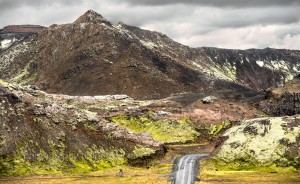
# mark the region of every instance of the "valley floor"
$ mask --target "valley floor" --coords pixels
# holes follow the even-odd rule
[[[204,144],[168,145],[169,150],[162,161],[158,164],[149,168],[145,168],[125,166],[120,166],[100,171],[79,175],[67,175],[63,174],[59,175],[30,176],[10,177],[0,177],[0,184],[78,184],[151,184],[164,184],[168,183],[168,178],[165,176],[170,173],[172,169],[172,163],[175,158],[187,154],[196,153],[210,153],[213,149],[213,144]],[[300,183],[300,171],[294,172],[290,170],[274,172],[242,171],[218,171],[207,166],[201,164],[200,169],[200,175],[201,181],[194,184],[212,184],[216,183],[229,184],[243,184],[247,183],[256,184],[296,184]],[[115,176],[121,168],[123,170],[124,176],[120,177]]]
[[[167,184],[167,178],[162,176],[158,173],[162,170],[156,169],[144,169],[143,171],[140,169],[134,169],[125,169],[125,173],[128,173],[123,177],[115,177],[115,170],[106,171],[105,175],[98,174],[75,176],[36,176],[18,177],[0,178],[0,183],[3,184],[9,183],[12,184],[63,184],[75,184],[116,184],[114,183],[123,184]],[[232,184],[243,184],[247,183],[268,184],[293,184],[300,183],[300,172],[280,173],[252,172],[242,171],[211,171],[209,172],[205,172],[201,174],[202,181],[196,183],[201,184],[225,183]]]
[[[300,173],[298,172],[293,172],[273,173],[263,172],[241,171],[211,171],[207,172],[207,171],[201,174],[202,181],[198,183],[201,184],[210,184],[214,183],[235,184],[254,184],[252,183],[259,184],[293,184],[300,183]]]

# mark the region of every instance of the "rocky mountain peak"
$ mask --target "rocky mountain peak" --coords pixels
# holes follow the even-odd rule
[[[0,78],[30,84],[34,84],[50,93],[61,93],[71,95],[92,95],[125,94],[137,99],[148,99],[163,98],[175,93],[179,93],[188,91],[195,92],[224,89],[241,91],[258,90],[264,90],[272,87],[276,87],[291,79],[300,72],[300,51],[272,49],[265,49],[233,50],[213,48],[192,48],[179,44],[161,33],[145,30],[121,23],[114,25],[96,12],[90,10],[81,16],[72,24],[67,24],[48,28],[32,37],[24,44],[20,44],[16,47],[12,47],[15,40],[19,40],[24,38],[16,39],[14,35],[11,37],[7,35],[1,39],[0,33]],[[31,66],[35,66],[32,71]]]
[[[86,23],[105,23],[111,25],[111,22],[109,21],[100,14],[92,10],[89,10],[81,16],[74,22],[75,24]]]

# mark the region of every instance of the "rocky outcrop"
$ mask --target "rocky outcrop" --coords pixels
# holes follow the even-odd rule
[[[291,115],[300,114],[300,77],[296,76],[294,79],[286,83],[284,87],[280,88],[278,88],[268,91],[267,99],[261,102],[260,105],[260,109],[266,113],[270,115],[277,116]]]
[[[271,87],[275,87],[290,79],[300,71],[299,59],[300,52],[291,50],[265,49],[234,50],[211,48],[191,48],[177,43],[161,33],[148,31],[121,23],[115,24],[105,19],[102,15],[90,10],[70,24],[60,25],[53,25],[41,31],[35,36],[27,39],[23,42],[1,52],[0,57],[0,78],[28,84],[34,84],[47,92],[74,95],[93,95],[126,94],[134,98],[145,99],[164,98],[174,93],[187,92],[194,92],[224,89],[236,91],[262,90]]]
[[[265,112],[268,114],[275,116],[279,116],[290,115],[300,114],[300,93],[292,93],[286,92],[276,97],[274,97],[274,99],[266,101],[261,103],[260,108]]]
[[[224,136],[229,138],[224,143],[214,158],[216,163],[220,168],[224,167],[237,170],[242,169],[260,169],[266,167],[278,166],[279,167],[287,167],[291,166],[299,170],[300,166],[300,118],[299,114],[294,116],[276,117],[255,119],[244,121],[239,125],[231,128],[225,132]]]
[[[114,123],[105,118],[108,114],[101,111],[99,113],[90,111],[87,107],[93,106],[93,109],[102,109],[109,108],[109,104],[120,104],[129,103],[133,100],[127,96],[123,95],[88,97],[77,97],[47,94],[39,90],[34,86],[21,86],[14,84],[9,84],[0,80],[0,175],[40,174],[68,172],[74,173],[80,173],[98,170],[124,164],[133,160],[137,160],[146,158],[151,160],[153,156],[164,155],[164,148],[163,144],[152,138],[152,135],[148,133],[134,133],[125,128]]]
[[[88,10],[86,13],[81,16],[75,21],[74,20],[74,24],[82,24],[82,25],[90,23],[96,24],[100,24],[103,23],[109,26],[112,26],[112,23],[106,19],[100,14],[92,10]]]
[[[186,143],[201,140],[214,140],[219,133],[231,126],[231,122],[222,120],[229,119],[233,121],[239,117],[239,111],[245,112],[245,117],[253,117],[254,109],[250,110],[248,105],[239,106],[237,103],[225,101],[219,98],[212,103],[203,104],[200,97],[193,103],[187,106],[176,96],[167,99],[138,101],[126,95],[84,96],[73,96],[58,94],[49,94],[42,91],[33,85],[25,86],[7,83],[0,80],[0,175],[39,174],[45,174],[67,172],[89,172],[128,163],[133,164],[152,164],[155,158],[161,157],[165,152],[164,144],[181,143]],[[212,113],[220,112],[221,105],[227,110],[218,115]],[[210,124],[222,121],[221,124]],[[200,109],[203,114],[197,114]]]
[[[215,70],[220,72],[208,72],[226,80],[234,81],[247,87],[251,89],[260,90],[264,90],[273,87],[282,86],[284,83],[290,80],[299,73],[300,69],[299,59],[300,55],[300,51],[296,50],[276,49],[269,48],[263,49],[233,50],[228,49],[208,48],[200,48],[201,55],[205,56],[206,60]]]

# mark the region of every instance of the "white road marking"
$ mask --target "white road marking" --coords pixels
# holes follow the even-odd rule
[[[210,154],[193,154],[189,155],[186,155],[178,159],[177,162],[174,168],[174,172],[175,172],[173,180],[175,184],[193,184],[194,182],[195,176],[196,178],[195,170],[197,170],[197,168],[194,168],[197,166],[197,162],[201,157],[205,157],[209,155]]]

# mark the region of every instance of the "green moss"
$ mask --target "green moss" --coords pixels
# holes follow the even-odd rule
[[[199,133],[193,128],[191,124],[186,122],[187,121],[181,121],[181,123],[175,121],[167,120],[157,120],[159,121],[152,120],[146,117],[141,116],[135,117],[123,115],[118,115],[120,116],[112,117],[111,119],[112,121],[121,126],[128,128],[128,129],[137,133],[144,132],[149,132],[152,134],[153,138],[159,141],[167,143],[177,143],[179,142],[184,143],[190,141],[194,141],[199,135]]]
[[[10,86],[9,83],[6,82],[2,80],[0,80],[0,85],[7,87]]]
[[[135,159],[142,158],[146,156],[149,156],[155,153],[155,150],[148,147],[143,146],[139,145],[137,147],[136,145],[132,153],[127,156],[130,159]]]
[[[298,148],[297,137],[299,134],[299,130],[298,126],[291,128],[285,128],[288,122],[279,117],[274,118],[263,118],[248,120],[239,125],[228,130],[224,135],[229,137],[224,143],[215,157],[215,159],[218,164],[230,166],[234,169],[247,168],[251,169],[258,167],[269,167],[273,165],[277,167],[290,167],[298,168],[299,164],[298,160],[299,156],[296,150]]]
[[[217,136],[221,131],[229,127],[231,124],[229,120],[226,120],[224,121],[220,124],[211,124],[209,128],[208,127],[209,133],[210,134],[212,138]]]
[[[8,175],[12,164],[10,163],[12,163],[10,157],[9,159],[7,155],[0,155],[0,175]]]
[[[36,69],[36,63],[35,63],[32,61],[30,61],[20,73],[11,80],[19,83],[23,82],[22,83],[26,82],[25,81],[25,80],[27,81],[31,80],[36,77],[36,73],[34,73]]]
[[[206,168],[210,168],[214,170],[223,171],[250,171],[269,172],[292,172],[297,171],[297,169],[293,167],[281,167],[274,164],[266,166],[255,163],[246,162],[243,160],[236,160],[233,162],[229,162],[229,163],[222,161],[213,158],[213,159],[202,161],[201,165]]]
[[[0,175],[7,175],[11,176],[18,175],[39,174],[43,174],[84,173],[101,170],[125,164],[127,161],[125,158],[125,154],[124,150],[118,149],[114,149],[106,150],[102,148],[98,148],[96,145],[90,146],[86,146],[85,151],[78,150],[78,153],[67,153],[66,150],[64,143],[63,145],[64,139],[61,135],[55,140],[49,140],[48,143],[50,150],[46,150],[40,149],[37,152],[36,149],[40,144],[34,144],[34,146],[26,143],[19,144],[17,151],[12,155],[0,155]]]
[[[176,121],[183,124],[188,124],[192,125],[194,123],[192,121],[189,117],[185,117],[177,120]]]
[[[6,144],[6,136],[4,135],[0,135],[0,150],[3,146],[4,148]]]
[[[33,120],[35,123],[39,123],[43,122],[42,118],[40,117],[34,117]]]
[[[201,139],[208,140],[213,140],[215,139],[226,130],[231,127],[231,122],[229,120],[225,120],[220,123],[208,124],[202,124],[196,128],[201,132]]]
[[[88,130],[95,131],[95,132],[99,131],[98,128],[97,124],[93,123],[84,123],[84,126],[86,130]]]
[[[299,183],[300,179],[300,172],[291,171],[287,170],[270,171],[219,171],[205,168],[201,167],[200,173],[200,177],[202,181],[199,183],[229,183],[234,184],[249,183],[284,183],[288,184],[293,183]]]
[[[39,174],[56,174],[61,172],[57,167],[58,164],[52,164],[52,162],[49,162],[50,158],[45,152],[44,150],[40,150],[40,152],[36,154],[35,155],[26,143],[23,147],[19,147],[17,151],[15,152],[13,156],[9,155],[3,156],[1,161],[3,167],[4,166],[1,170],[1,175],[7,175],[11,176],[18,175]],[[51,161],[53,160],[51,157]]]
[[[237,157],[236,159],[230,160],[225,160],[216,156],[212,158],[208,161],[206,161],[207,165],[213,166],[218,170],[240,171],[238,170],[246,171],[258,171],[269,172],[290,171],[295,171],[299,170],[299,157],[295,158],[291,156],[290,155],[290,151],[286,149],[286,152],[282,157],[280,160],[276,160],[274,161],[270,159],[270,160],[271,161],[262,163],[251,155],[244,153],[242,157]]]
[[[148,110],[146,114],[147,115],[151,115],[155,113],[153,110]]]
[[[124,150],[121,149],[105,150],[101,148],[99,148],[94,145],[92,148],[89,148],[85,155],[85,159],[89,161],[89,162],[93,164],[93,167],[97,168],[99,170],[105,169],[106,168],[110,168],[118,165],[122,165],[127,162],[126,161],[124,158],[125,157],[125,153]]]

